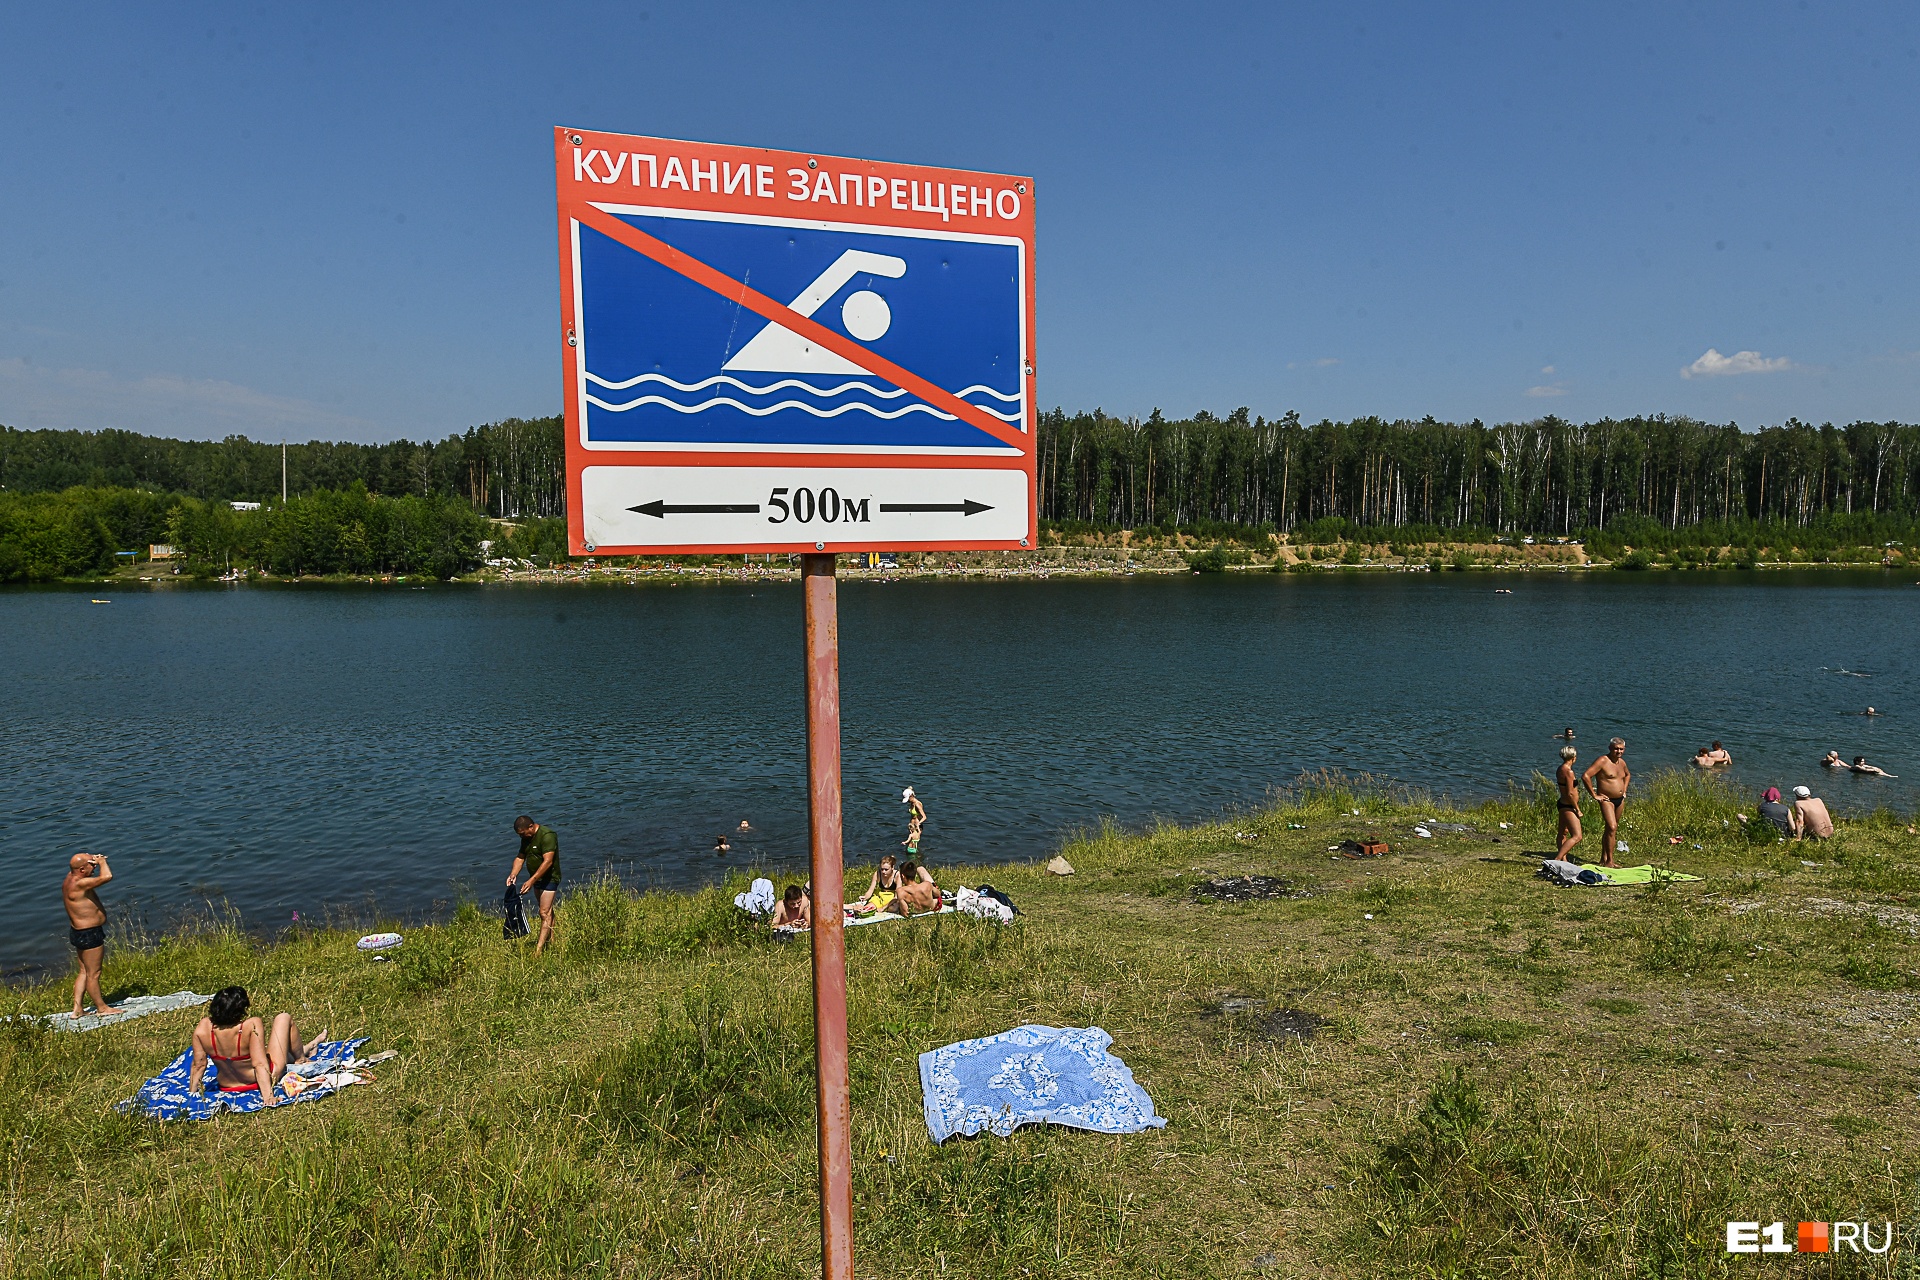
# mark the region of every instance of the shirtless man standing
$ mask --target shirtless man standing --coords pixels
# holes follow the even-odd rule
[[[63,904],[70,921],[70,943],[76,952],[79,968],[74,984],[72,1016],[77,1019],[83,1016],[83,992],[91,996],[97,1015],[117,1014],[120,1010],[108,1005],[100,990],[100,976],[103,962],[106,916],[96,892],[99,886],[112,881],[113,875],[105,856],[77,853],[70,860],[70,868],[62,883]]]
[[[1631,780],[1631,772],[1624,760],[1624,739],[1616,737],[1610,740],[1608,753],[1591,764],[1582,775],[1582,780],[1599,805],[1603,821],[1603,866],[1614,868],[1621,812]]]
[[[1584,839],[1579,808],[1579,782],[1572,766],[1577,757],[1577,750],[1569,744],[1560,750],[1562,762],[1557,770],[1559,837],[1557,858],[1566,860],[1570,851]]]

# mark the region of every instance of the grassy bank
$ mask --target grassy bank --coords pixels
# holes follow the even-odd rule
[[[1549,845],[1551,808],[1531,793],[1467,812],[1334,779],[1221,825],[1088,834],[1063,849],[1079,874],[1057,880],[1030,866],[941,870],[949,884],[991,879],[1028,913],[1006,928],[953,917],[859,929],[849,937],[859,1272],[871,1276],[1553,1276],[1830,1274],[1816,1259],[1728,1259],[1725,1220],[1899,1219],[1918,1227],[1920,1047],[1920,839],[1891,814],[1849,824],[1826,846],[1782,845],[1735,820],[1736,799],[1709,780],[1668,777],[1629,807],[1626,837],[1644,854],[1707,878],[1649,889],[1548,889],[1527,853]],[[183,1046],[194,1015],[179,1012],[78,1036],[0,1026],[0,1114],[6,1199],[0,1273],[12,1276],[796,1276],[816,1268],[808,952],[743,924],[722,892],[637,897],[601,884],[564,903],[560,952],[538,960],[472,907],[444,927],[414,930],[393,964],[370,964],[344,935],[314,931],[263,948],[222,927],[109,956],[110,990],[250,987],[257,1005],[402,1051],[373,1086],[276,1114],[167,1126],[115,1115],[110,1108]],[[920,1114],[917,1053],[1026,1022],[1104,1026],[1169,1123],[1163,1132],[1117,1138],[1051,1130],[931,1147]],[[1237,904],[1206,896],[1205,883],[1244,873],[1284,878],[1289,896]],[[1387,858],[1349,862],[1326,847],[1376,829],[1394,844]],[[1479,831],[1412,839],[1413,817],[1454,818]],[[14,995],[23,1011],[61,1007],[58,982]]]

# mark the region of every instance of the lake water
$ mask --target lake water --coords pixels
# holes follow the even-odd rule
[[[493,904],[516,846],[508,825],[523,810],[558,830],[569,884],[607,867],[632,883],[690,886],[755,860],[797,866],[806,856],[799,587],[793,584],[113,590],[106,606],[72,590],[0,590],[0,868],[14,888],[0,902],[0,971],[67,963],[57,883],[74,850],[109,852],[118,878],[102,896],[159,927],[184,908],[224,899],[260,930],[368,905],[411,917],[466,891]],[[1461,796],[1481,796],[1558,763],[1552,732],[1575,725],[1584,761],[1618,732],[1639,772],[1676,765],[1710,738],[1726,741],[1746,786],[1811,784],[1841,813],[1919,799],[1920,589],[1904,576],[1717,574],[1244,576],[1002,582],[843,582],[840,596],[848,859],[868,862],[902,838],[901,786],[914,785],[932,814],[923,851],[932,862],[1041,857],[1078,824],[1217,815],[1317,767],[1364,770]],[[1869,756],[1902,780],[1826,776],[1814,763],[1828,747]],[[726,858],[712,855],[713,838],[748,818],[754,829]]]

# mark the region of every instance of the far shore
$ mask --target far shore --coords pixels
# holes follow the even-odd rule
[[[1717,577],[1729,573],[1799,570],[1912,571],[1904,557],[1844,560],[1736,559],[1732,548],[1721,549],[1710,559],[1659,558],[1630,552],[1616,560],[1592,556],[1579,543],[1514,541],[1482,544],[1441,544],[1391,550],[1360,543],[1253,548],[1182,537],[1144,544],[1115,538],[1115,545],[1053,544],[1029,551],[892,553],[889,561],[871,567],[864,552],[839,554],[837,575],[851,581],[958,580],[1027,580],[1185,576],[1194,574],[1565,573],[1647,572]],[[796,556],[755,554],[737,556],[576,558],[565,564],[496,560],[445,581],[475,584],[637,583],[647,581],[792,581],[800,577]],[[329,583],[421,587],[443,581],[424,574],[278,575],[255,570],[208,577],[162,562],[129,566],[100,578],[65,580],[81,585],[216,583],[236,584]]]

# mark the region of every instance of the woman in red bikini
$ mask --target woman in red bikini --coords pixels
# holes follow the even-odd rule
[[[270,1086],[277,1083],[291,1063],[305,1061],[314,1044],[303,1043],[289,1013],[276,1013],[270,1032],[264,1032],[260,1017],[247,1017],[250,999],[244,987],[230,986],[217,993],[210,1003],[208,1015],[200,1020],[193,1033],[189,1091],[195,1095],[202,1094],[206,1063],[210,1060],[216,1065],[216,1086],[221,1093],[258,1092],[263,1080]],[[275,1106],[274,1093],[269,1086],[264,1102]]]

